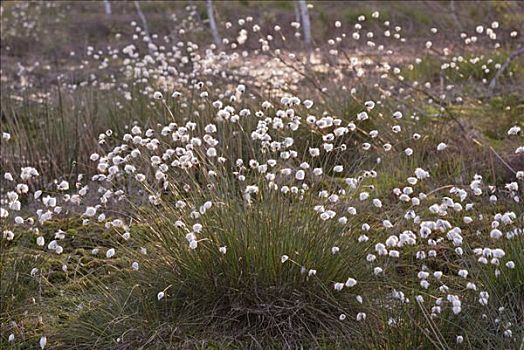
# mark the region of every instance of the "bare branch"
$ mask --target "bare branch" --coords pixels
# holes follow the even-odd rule
[[[512,52],[508,58],[500,68],[495,75],[488,86],[490,95],[492,94],[495,88],[497,81],[507,68],[514,59],[519,56],[523,54],[524,54],[524,47],[520,47],[522,48],[516,50]]]

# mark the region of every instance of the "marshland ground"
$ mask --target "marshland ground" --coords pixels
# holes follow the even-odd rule
[[[524,345],[524,136],[524,5],[519,1],[307,2],[311,41],[307,42],[306,18],[300,1],[169,2],[165,1],[110,2],[110,12],[103,1],[5,1],[1,5],[1,222],[0,349],[97,349],[339,349],[521,349]],[[217,28],[214,34],[210,24],[210,8]]]

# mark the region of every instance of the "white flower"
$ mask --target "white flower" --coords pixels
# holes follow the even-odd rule
[[[307,109],[310,109],[313,105],[313,101],[309,100],[305,100],[304,99],[303,104]]]
[[[40,348],[43,350],[45,347],[47,343],[47,339],[46,336],[42,336],[39,341]]]
[[[227,247],[225,246],[221,246],[223,247],[219,247],[219,252],[223,254],[226,254],[227,250]]]
[[[64,180],[65,181],[63,181],[59,184],[57,186],[58,190],[65,191],[69,190],[69,184],[68,182]]]
[[[472,290],[476,290],[476,285],[474,283],[470,282],[468,282],[466,286],[466,288]]]
[[[365,105],[365,106],[368,110],[372,110],[375,106],[375,102],[370,100],[368,101],[366,101],[364,105]]]
[[[312,157],[316,157],[320,155],[320,151],[319,148],[309,148],[309,152]]]
[[[367,113],[367,112],[363,111],[365,112],[362,112],[358,113],[357,118],[357,120],[361,121],[369,119],[369,117]]]
[[[268,109],[272,107],[272,104],[268,101],[264,101],[261,106],[262,106],[263,109]]]
[[[96,211],[97,211],[96,207],[87,207],[86,210],[83,215],[88,217],[92,217],[96,215]]]
[[[521,127],[517,126],[515,126],[511,127],[508,131],[507,134],[511,136],[513,135],[517,135],[521,130]]]
[[[397,250],[390,250],[389,252],[389,256],[393,258],[397,258],[400,257],[400,252]]]
[[[517,182],[512,182],[507,184],[506,183],[505,188],[511,191],[518,191],[518,189],[519,187]]]
[[[454,305],[452,308],[452,312],[456,315],[460,313],[461,312],[461,308],[460,304],[459,306]]]
[[[12,231],[8,230],[4,230],[3,233],[3,237],[7,239],[6,240],[10,241],[14,239],[14,233]]]
[[[198,244],[198,241],[196,240],[191,240],[189,243],[189,248],[193,250],[197,248]]]
[[[421,168],[417,168],[415,171],[415,176],[419,179],[421,180],[430,177],[429,172],[428,172]]]
[[[366,313],[360,312],[359,312],[356,317],[356,320],[359,321],[363,321],[365,320],[367,316]]]
[[[415,185],[418,181],[419,180],[415,177],[409,177],[408,176],[407,181],[410,185]]]
[[[437,151],[442,151],[446,149],[447,147],[448,146],[444,143],[439,143],[437,146]]]
[[[458,344],[462,344],[464,340],[463,336],[459,335],[456,337],[456,343]]]
[[[479,294],[479,303],[484,306],[488,304],[489,299],[489,295],[488,292],[485,291],[481,291]]]
[[[13,342],[15,339],[15,335],[12,333],[11,333],[8,338],[9,343],[10,342]]]
[[[131,267],[133,271],[137,271],[139,270],[139,266],[138,261],[137,263],[136,261],[132,263]]]
[[[112,258],[115,254],[115,249],[113,248],[109,248],[111,249],[107,250],[106,255],[107,258]]]
[[[337,291],[341,291],[343,289],[344,285],[344,283],[336,282],[334,285],[334,289]]]
[[[157,295],[157,300],[159,301],[164,298],[165,294],[162,290],[161,293],[160,291]]]
[[[346,287],[354,287],[357,283],[357,281],[353,278],[348,278],[345,284]]]
[[[497,229],[493,229],[490,233],[490,237],[493,239],[498,239],[502,237],[503,235],[501,231]]]
[[[281,258],[281,263],[284,263],[290,258],[286,255],[282,255]]]
[[[305,174],[304,170],[298,170],[295,175],[295,178],[300,181],[304,180],[305,176]]]
[[[501,258],[505,256],[505,254],[504,250],[500,249],[501,248],[498,248],[491,250],[491,253],[494,258]]]
[[[162,99],[163,97],[162,93],[159,91],[155,91],[153,95],[153,98],[159,100],[157,99]]]

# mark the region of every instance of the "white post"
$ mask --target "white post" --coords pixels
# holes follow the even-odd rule
[[[143,28],[145,31],[147,36],[151,35],[150,34],[148,26],[145,15],[143,13],[140,6],[139,1],[134,1],[135,7],[137,11],[139,17],[142,23]]]
[[[111,4],[109,0],[104,0],[104,4],[105,14],[108,16],[112,14]]]
[[[218,48],[222,46],[222,40],[219,34],[217,27],[216,21],[215,21],[213,5],[212,0],[206,0],[207,8],[207,12],[210,25],[210,29],[211,29],[214,41]]]
[[[305,0],[297,0],[300,11],[304,36],[304,40],[307,46],[310,46],[311,42],[311,30],[310,19],[308,10],[307,5]]]

